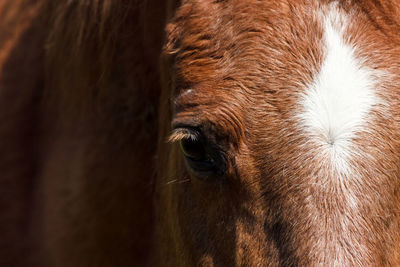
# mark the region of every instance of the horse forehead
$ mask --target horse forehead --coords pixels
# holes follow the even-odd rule
[[[375,119],[375,114],[383,111],[386,104],[378,95],[382,83],[387,82],[386,78],[387,74],[385,71],[377,70],[367,63],[369,59],[361,57],[357,45],[349,41],[349,27],[353,24],[352,17],[339,10],[335,5],[331,5],[327,12],[321,16],[323,23],[323,58],[320,69],[315,74],[312,82],[306,86],[300,96],[295,117],[299,122],[297,126],[301,128],[301,132],[314,147],[318,147],[326,159],[330,160],[335,170],[344,175],[349,175],[351,172],[348,162],[357,157],[357,144],[353,142],[360,135],[369,135],[372,130],[370,123]]]
[[[351,29],[354,18],[334,4],[328,4],[314,9],[298,8],[291,14],[294,19],[289,16],[274,24],[249,22],[243,24],[232,22],[235,26],[247,28],[249,24],[261,30],[257,33],[240,31],[230,40],[223,40],[218,44],[218,34],[221,33],[221,39],[226,37],[221,28],[215,33],[214,40],[205,41],[200,45],[187,46],[188,50],[182,49],[179,64],[179,74],[183,80],[199,84],[212,82],[216,86],[197,86],[183,89],[181,93],[187,101],[197,101],[197,97],[188,97],[192,95],[201,95],[203,107],[207,106],[204,97],[214,104],[215,96],[232,100],[232,96],[238,95],[245,106],[249,103],[242,99],[250,99],[253,105],[266,107],[266,117],[274,112],[283,112],[292,116],[295,120],[300,121],[306,133],[338,148],[343,148],[348,145],[347,141],[353,138],[355,133],[361,130],[369,113],[380,101],[376,96],[375,91],[378,79],[384,73],[372,70],[374,66],[368,66],[365,58],[359,56],[358,46],[350,41]],[[192,41],[197,39],[189,34]]]
[[[287,89],[310,83],[315,70],[319,68],[321,56],[320,38],[322,40],[322,25],[315,15],[316,11],[304,5],[298,6],[288,14],[288,8],[278,8],[278,6],[264,6],[270,4],[264,1],[257,2],[259,6],[245,2],[235,1],[235,8],[220,8],[218,12],[213,9],[203,16],[203,11],[196,10],[189,16],[185,17],[185,22],[180,25],[184,29],[178,32],[182,35],[176,38],[180,46],[177,50],[177,68],[178,86],[188,90],[187,85],[199,84],[198,91],[208,87],[200,85],[213,83],[218,85],[214,90],[232,88],[245,88],[257,93],[277,89]],[[226,93],[238,94],[241,90],[231,90]],[[243,10],[238,8],[243,5]],[[284,1],[278,1],[281,5]]]

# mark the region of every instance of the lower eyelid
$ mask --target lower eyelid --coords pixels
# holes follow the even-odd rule
[[[209,169],[209,171],[214,171],[212,170],[216,168],[214,161],[200,161],[193,159],[192,159],[189,157],[185,157],[187,162],[189,166],[190,167],[196,171],[196,168],[201,169]],[[202,171],[204,170],[199,170]]]
[[[186,156],[185,157],[190,163],[197,164],[209,164],[210,166],[214,166],[214,160],[197,160],[193,158]]]

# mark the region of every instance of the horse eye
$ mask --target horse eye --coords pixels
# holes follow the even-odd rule
[[[204,140],[184,139],[180,141],[180,146],[188,166],[194,173],[200,176],[206,176],[217,173],[218,169],[213,158],[207,150],[207,144]]]
[[[203,145],[199,140],[185,139],[180,141],[180,145],[184,156],[193,160],[203,160],[206,158],[206,154],[205,149]]]

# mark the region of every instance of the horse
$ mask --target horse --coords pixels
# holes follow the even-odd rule
[[[400,266],[399,156],[400,152],[400,5],[397,1],[365,0],[258,1],[252,0],[184,0],[110,1],[13,0],[0,3],[0,99],[1,103],[0,150],[1,225],[0,266],[363,266]]]

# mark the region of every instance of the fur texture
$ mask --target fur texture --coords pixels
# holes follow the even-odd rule
[[[396,2],[360,1],[199,1],[183,1],[174,19],[167,27],[168,36],[165,51],[174,70],[171,76],[175,99],[173,124],[200,128],[208,142],[214,144],[227,161],[225,176],[215,183],[203,182],[178,159],[180,153],[177,147],[169,149],[169,160],[160,173],[168,175],[166,179],[187,181],[161,191],[163,201],[158,204],[165,211],[162,231],[175,247],[161,247],[171,266],[213,265],[225,266],[397,266],[399,262],[399,212],[398,205],[399,139],[398,108],[399,102],[399,42],[393,31],[400,29],[396,16],[399,6]],[[164,176],[160,175],[159,185]]]

